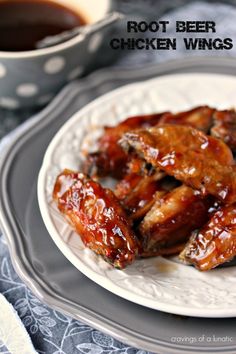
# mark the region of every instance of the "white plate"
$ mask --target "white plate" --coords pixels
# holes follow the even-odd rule
[[[108,290],[128,300],[154,309],[176,314],[204,317],[236,317],[236,267],[232,267],[217,269],[204,273],[198,271],[192,267],[177,263],[174,259],[168,260],[161,257],[135,261],[132,265],[123,270],[114,269],[99,257],[85,247],[78,236],[65,221],[58,211],[52,200],[52,191],[56,176],[65,168],[78,169],[84,158],[85,151],[91,148],[95,149],[95,141],[102,132],[102,125],[113,125],[131,115],[165,111],[165,110],[178,111],[188,109],[194,106],[205,104],[220,108],[235,107],[236,78],[228,76],[211,74],[182,74],[167,76],[123,87],[99,98],[75,114],[58,132],[47,149],[38,180],[38,197],[41,213],[46,226],[53,240],[65,256],[69,259],[71,263],[92,280]]]

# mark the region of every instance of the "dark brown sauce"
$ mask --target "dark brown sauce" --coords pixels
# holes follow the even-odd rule
[[[0,51],[24,51],[36,49],[37,42],[48,36],[52,36],[85,24],[85,18],[72,10],[50,0],[10,0],[0,2]]]

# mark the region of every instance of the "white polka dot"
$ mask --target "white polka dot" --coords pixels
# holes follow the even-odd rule
[[[15,109],[19,107],[19,102],[17,100],[10,97],[1,97],[0,100],[0,106],[5,107],[3,108]]]
[[[84,69],[82,68],[84,67],[79,66],[77,67],[70,72],[68,76],[68,80],[72,80],[81,75],[82,74]]]
[[[20,96],[26,97],[30,97],[36,95],[38,91],[38,87],[34,84],[30,83],[26,83],[19,85],[16,90],[17,94]]]
[[[43,105],[47,103],[53,98],[53,94],[47,94],[45,95],[44,95],[40,97],[39,98],[37,101],[37,102],[39,105]]]
[[[7,71],[5,67],[1,62],[0,65],[0,78],[4,77],[5,76]]]
[[[45,62],[44,69],[47,74],[55,74],[59,72],[64,68],[65,64],[65,60],[64,58],[60,56],[50,58],[46,63]]]
[[[97,33],[93,35],[89,42],[88,47],[89,52],[95,52],[97,50],[100,45],[102,41],[102,37],[101,33]]]

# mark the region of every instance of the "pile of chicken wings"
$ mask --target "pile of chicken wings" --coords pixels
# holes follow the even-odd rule
[[[88,154],[82,171],[78,172],[64,170],[57,178],[52,196],[60,211],[79,234],[84,244],[115,267],[122,269],[138,258],[145,257],[178,255],[185,263],[192,264],[199,270],[209,270],[232,259],[236,254],[236,164],[234,158],[236,151],[236,110],[218,110],[204,105],[188,111],[175,114],[169,112],[131,117],[116,126],[104,128],[104,133],[98,141],[98,152]],[[104,187],[100,184],[102,177],[112,176],[117,182],[114,191]]]

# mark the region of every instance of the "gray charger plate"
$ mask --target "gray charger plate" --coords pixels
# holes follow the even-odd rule
[[[140,81],[166,74],[172,74],[184,72],[209,72],[236,75],[236,61],[231,59],[207,58],[199,58],[170,62],[152,67],[140,68],[133,70],[102,70],[80,81],[69,84],[56,98],[53,102],[30,122],[18,131],[11,143],[6,146],[1,156],[0,169],[0,222],[7,239],[14,267],[22,279],[39,298],[50,306],[84,322],[132,346],[159,353],[236,353],[236,339],[235,334],[236,318],[226,319],[206,319],[177,316],[156,311],[134,304],[115,295],[98,286],[73,267],[55,246],[44,225],[38,207],[36,188],[38,174],[46,148],[54,135],[70,116],[84,105],[100,95],[120,86],[136,81]]]

